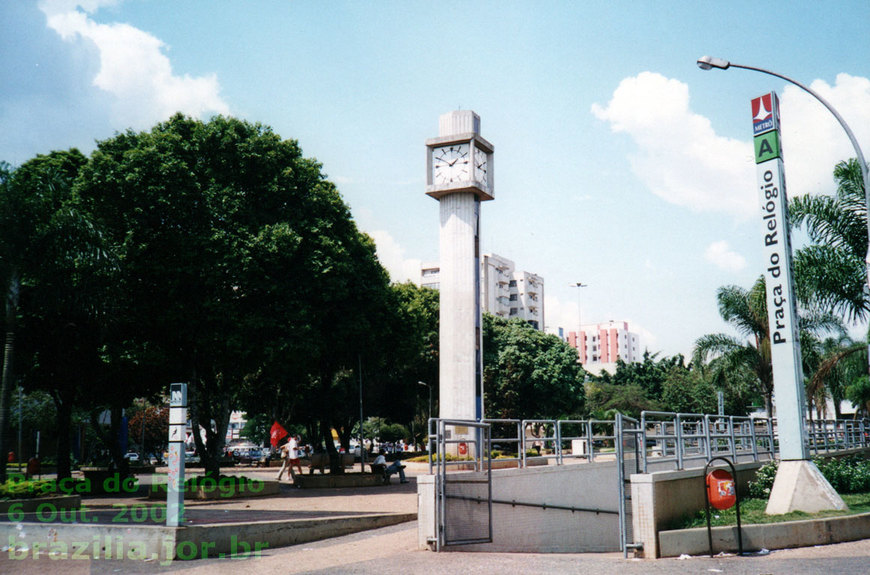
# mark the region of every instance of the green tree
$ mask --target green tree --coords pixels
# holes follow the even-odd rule
[[[584,408],[585,395],[583,384],[585,374],[577,359],[577,351],[554,335],[547,335],[519,319],[507,320],[484,313],[483,337],[485,408],[487,417],[515,419],[568,417],[579,418]]]
[[[738,286],[726,286],[719,289],[717,295],[720,315],[746,339],[742,339],[724,334],[708,334],[696,340],[693,362],[700,367],[704,366],[708,359],[713,358],[706,367],[713,382],[724,389],[732,386],[734,382],[751,372],[754,390],[763,396],[767,413],[772,415],[774,386],[770,350],[765,281],[762,275],[748,291]],[[839,320],[831,314],[815,312],[808,312],[798,318],[801,341],[808,350],[802,367],[805,372],[811,371],[813,349],[810,344],[819,332],[842,331],[843,327]]]
[[[796,286],[801,299],[818,308],[843,315],[850,323],[865,320],[870,310],[870,293],[865,258],[867,250],[867,208],[863,177],[858,160],[854,158],[836,165],[833,175],[837,184],[834,195],[807,195],[792,199],[789,204],[790,218],[796,227],[804,227],[812,243],[795,253]],[[857,370],[867,372],[867,345],[827,341],[817,372],[808,383],[808,396],[823,395],[826,387],[830,391],[838,415],[839,400],[844,398],[849,380],[857,377]],[[848,363],[841,368],[836,365],[842,360]]]
[[[438,396],[438,348],[439,294],[437,290],[417,286],[408,282],[390,285],[390,307],[394,312],[389,319],[391,325],[382,327],[383,345],[382,352],[373,357],[367,356],[365,363],[368,367],[363,376],[365,413],[410,425],[421,432],[425,427],[425,419],[428,415],[428,390],[417,383],[422,381],[432,385],[433,400]]]
[[[674,367],[668,375],[664,383],[661,401],[664,410],[682,413],[715,414],[718,410],[718,391],[710,381],[705,378],[700,370],[693,370],[682,367]]]
[[[657,359],[658,354],[653,354],[646,350],[643,355],[643,361],[627,363],[618,357],[615,373],[609,378],[609,382],[615,385],[627,385],[632,384],[640,386],[652,400],[657,401],[661,397],[664,385],[673,367],[684,367],[684,356],[678,355]]]
[[[70,424],[79,389],[91,382],[99,370],[100,327],[105,319],[104,292],[106,272],[112,268],[111,259],[103,248],[102,240],[72,190],[72,183],[86,159],[77,149],[37,156],[12,172],[4,170],[0,204],[0,271],[6,291],[6,349],[4,362],[2,399],[3,427],[8,409],[8,393],[12,380],[12,356],[27,357],[19,371],[29,389],[44,389],[50,393],[57,409],[58,474],[61,478],[70,476]]]
[[[870,310],[870,294],[867,283],[867,221],[865,193],[861,168],[856,158],[837,164],[833,172],[838,186],[834,195],[807,195],[791,199],[789,203],[790,220],[797,228],[804,227],[812,244],[798,250],[794,258],[798,294],[802,301],[842,315],[849,321],[865,320]]]
[[[247,419],[244,427],[240,432],[240,436],[244,437],[258,445],[263,445],[270,440],[271,427],[273,422],[268,415],[260,413],[252,416]]]
[[[852,399],[855,395],[855,390],[860,389],[860,379],[866,375],[867,357],[867,344],[854,342],[847,336],[842,336],[838,338],[829,338],[820,343],[820,356],[815,370],[807,382],[807,393],[808,397],[818,398],[816,405],[824,406],[827,393],[831,396],[835,411],[834,416],[837,420],[841,418],[840,403],[843,399]],[[853,402],[857,408],[864,404],[860,401]],[[852,386],[854,391],[850,397],[848,390]],[[820,417],[824,414],[820,411]]]
[[[643,410],[659,410],[661,407],[659,403],[649,397],[646,389],[639,385],[631,383],[616,385],[610,382],[609,374],[603,374],[596,378],[591,378],[586,387],[586,393],[589,409],[595,419],[612,419],[617,412],[631,417],[638,418]]]
[[[604,415],[619,412],[637,418],[643,410],[668,410],[679,411],[689,406],[701,406],[702,402],[687,398],[681,398],[669,406],[669,401],[673,399],[678,390],[687,387],[690,377],[692,389],[702,384],[694,380],[701,376],[690,372],[690,367],[686,367],[684,357],[680,354],[659,359],[658,354],[645,351],[641,362],[626,362],[619,357],[613,375],[604,370],[598,376],[588,376],[587,391],[590,411],[598,415]]]
[[[386,313],[387,274],[375,259],[374,241],[358,231],[336,188],[324,178],[319,162],[304,158],[296,141],[282,140],[267,127],[220,116],[206,123],[177,115],[146,133],[126,132],[99,144],[80,180],[79,191],[109,237],[122,265],[118,283],[128,338],[115,351],[116,360],[129,355],[141,360],[135,365],[163,365],[162,382],[188,381],[191,420],[205,430],[206,441],[193,434],[208,474],[216,474],[231,409],[242,400],[267,397],[276,408],[269,415],[286,422],[295,416],[319,422],[319,433],[330,449],[333,423],[341,428],[347,406],[337,374],[356,365],[358,357],[377,347],[377,334]]]
[[[737,373],[745,369],[749,370],[753,375],[756,388],[764,399],[767,414],[772,414],[773,383],[764,278],[760,277],[749,291],[737,286],[726,286],[719,289],[717,293],[719,312],[723,319],[734,327],[747,341],[725,334],[708,334],[696,340],[694,352],[694,363],[704,365],[710,357],[714,358],[709,367],[713,378],[722,381],[728,381],[729,373]]]
[[[146,405],[140,405],[131,410],[128,421],[129,441],[139,446],[139,452],[143,458],[150,452],[160,456],[168,445],[169,419],[169,408],[164,406]],[[142,442],[144,437],[144,445]]]
[[[862,410],[865,415],[870,414],[870,379],[865,374],[858,378],[846,388],[846,395],[856,408],[856,417]]]

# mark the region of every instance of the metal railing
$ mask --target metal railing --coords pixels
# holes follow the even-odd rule
[[[650,411],[643,411],[638,426],[641,473],[647,473],[651,462],[671,464],[676,470],[701,465],[713,457],[722,456],[745,461],[773,460],[778,450],[776,419]],[[588,462],[615,457],[617,434],[615,420],[499,419],[484,419],[481,423],[490,424],[492,433],[492,449],[500,452],[498,460],[514,462],[520,467],[527,467],[543,459],[561,465],[577,460]],[[870,446],[870,421],[866,420],[819,420],[807,422],[808,447],[811,453],[818,454]],[[437,418],[429,421],[430,473],[433,466],[431,455],[435,446]]]
[[[641,427],[644,431],[642,459],[642,471],[647,474],[652,459],[657,463],[673,462],[675,469],[691,467],[694,462],[705,462],[713,457],[722,456],[738,459],[757,461],[774,457],[776,445],[774,423],[769,419],[732,416],[645,411],[641,415]]]
[[[868,434],[870,434],[870,422],[866,420],[815,420],[808,423],[808,444],[810,451],[815,453],[835,451],[864,447],[868,446]]]

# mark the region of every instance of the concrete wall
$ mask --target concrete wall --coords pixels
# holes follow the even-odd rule
[[[661,470],[656,466],[673,465],[672,461],[670,464],[656,463],[650,465],[650,473],[631,475],[632,519],[633,537],[634,543],[643,543],[643,550],[636,552],[638,556],[653,558],[662,557],[659,538],[659,533],[667,528],[676,520],[688,515],[692,515],[705,508],[705,484],[703,467],[679,471]],[[747,496],[748,482],[755,479],[755,472],[767,461],[755,462],[738,462],[735,466],[737,474],[738,492],[741,498]],[[851,455],[870,453],[870,449],[859,448],[817,455],[821,457],[843,457]],[[727,469],[727,464],[720,466]]]
[[[163,565],[175,559],[198,559],[216,557],[258,555],[263,550],[313,541],[415,520],[416,515],[412,513],[384,513],[308,519],[261,521],[243,524],[235,523],[219,523],[172,527],[160,525],[76,523],[0,523],[0,539],[10,559],[34,559],[38,553],[46,553],[53,559],[130,559],[155,561]]]
[[[508,503],[493,503],[493,543],[466,545],[444,548],[448,550],[499,552],[606,552],[619,550],[618,497],[617,468],[615,462],[603,462],[492,471],[492,500]],[[436,533],[434,476],[418,476],[418,547],[428,548]],[[483,526],[479,523],[485,515],[485,503],[450,500],[449,524],[455,533],[481,533]],[[478,497],[482,486],[473,484],[451,484],[451,491],[459,496]],[[615,513],[599,513],[513,505],[509,502],[540,504],[611,511]],[[474,473],[450,473],[453,478],[480,476]]]
[[[823,545],[870,538],[870,514],[860,514],[851,516],[767,524],[742,525],[742,545],[744,551],[756,551],[762,549],[777,549]],[[664,531],[659,534],[660,542],[660,557],[679,556],[683,554],[700,555],[709,553],[710,546],[706,527],[672,531]],[[736,525],[712,528],[713,553],[725,552],[736,552],[738,548]]]
[[[645,474],[631,474],[632,522],[634,543],[643,543],[643,550],[636,553],[641,556],[653,558],[659,557],[658,540],[658,532],[668,527],[674,521],[705,508],[705,490],[704,467],[680,471],[661,471]],[[745,497],[749,480],[754,479],[756,470],[765,462],[752,462],[736,464],[738,495]]]

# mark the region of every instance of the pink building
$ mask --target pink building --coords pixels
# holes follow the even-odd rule
[[[614,365],[619,357],[626,363],[640,361],[641,353],[637,334],[630,332],[627,321],[619,322],[610,321],[606,323],[593,324],[581,326],[579,337],[576,331],[569,332],[567,338],[568,344],[578,350],[580,363],[589,368],[593,369],[600,364],[600,368],[610,371],[609,366]]]

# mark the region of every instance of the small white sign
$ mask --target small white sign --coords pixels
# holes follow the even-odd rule
[[[184,442],[186,438],[186,425],[171,424],[169,428],[169,443],[180,442]]]
[[[182,408],[176,408],[174,407],[169,410],[169,425],[178,424],[186,424],[187,420],[186,409]]]

